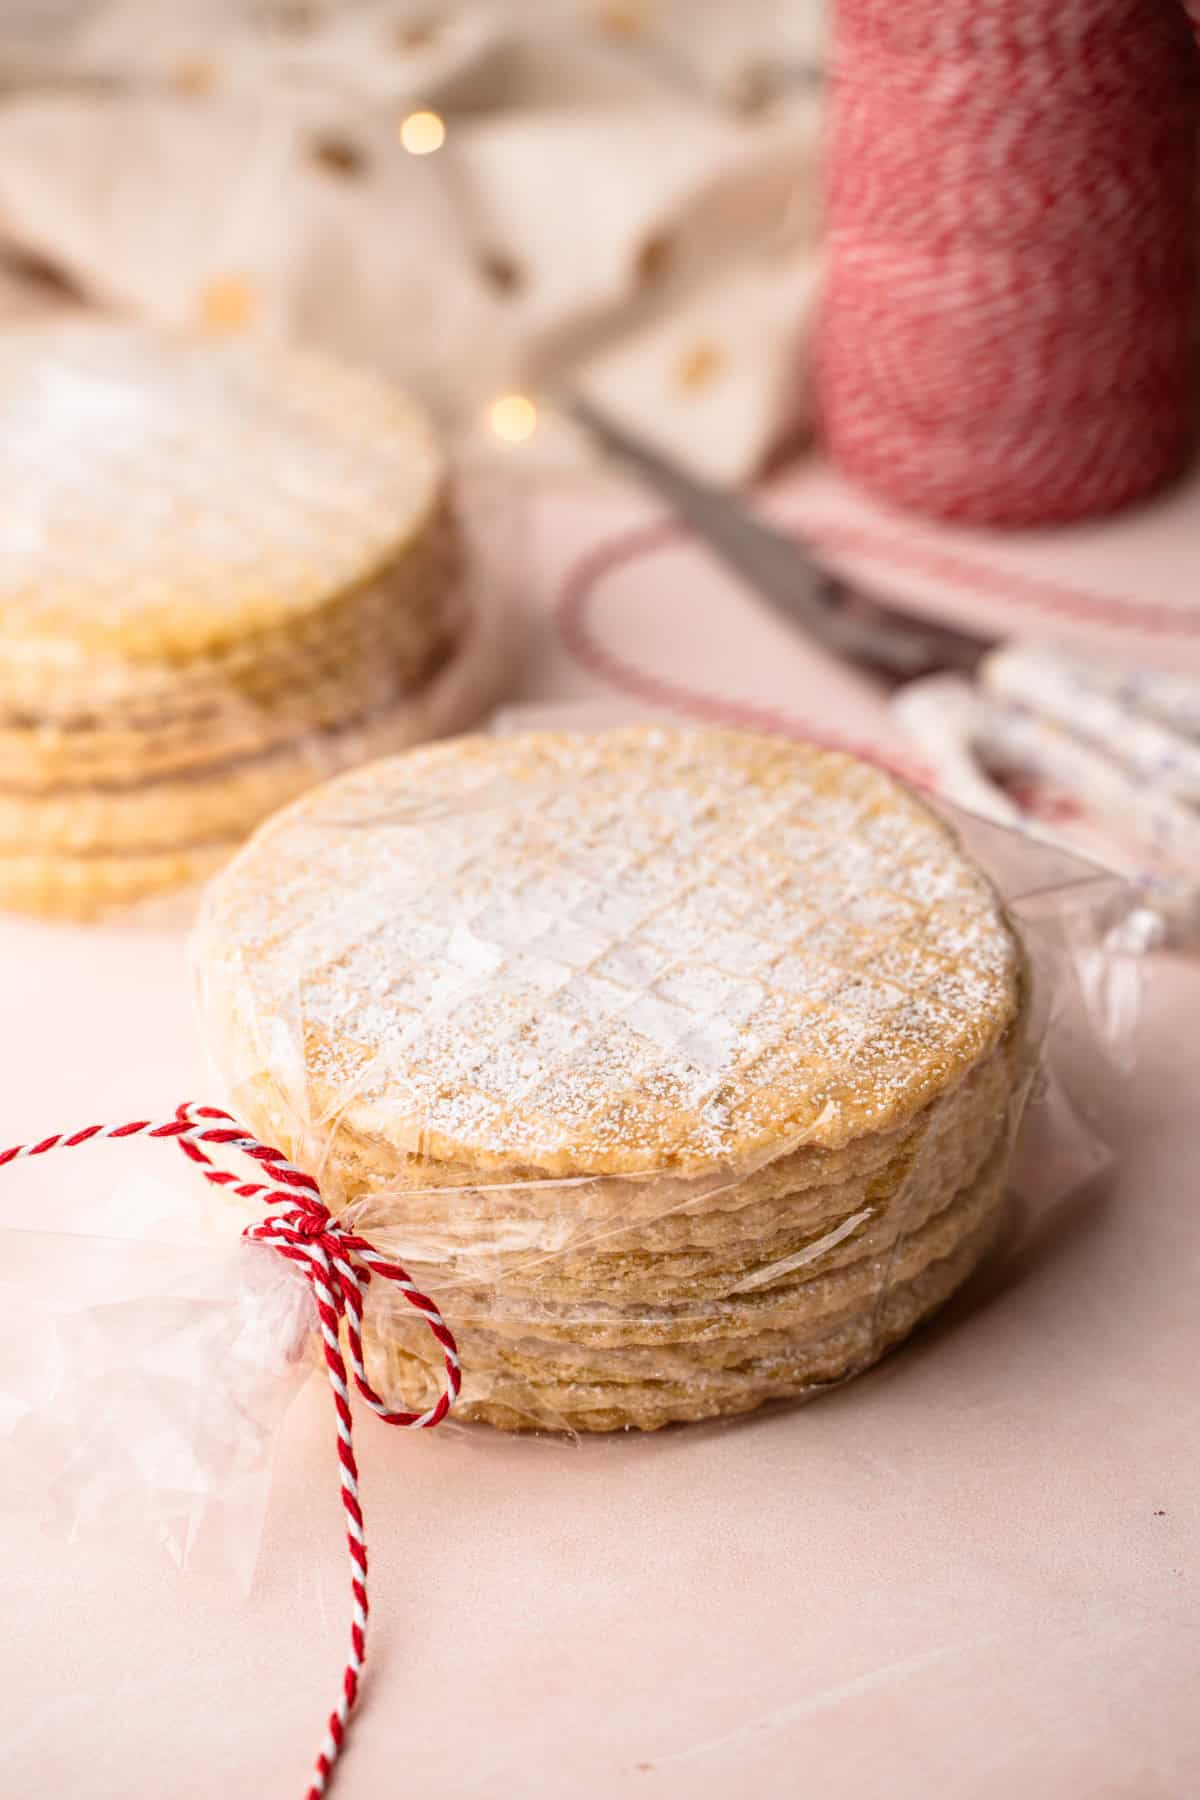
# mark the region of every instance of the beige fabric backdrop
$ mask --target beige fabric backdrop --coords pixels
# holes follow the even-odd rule
[[[737,480],[804,420],[803,347],[816,278],[821,0],[468,0],[463,4],[231,4],[229,0],[35,6],[5,8],[0,44],[0,245],[58,271],[86,300],[164,322],[303,337],[374,363],[407,383],[456,423],[478,419],[497,395],[516,389],[547,395],[567,378],[601,393],[612,408],[712,477]],[[445,118],[446,142],[434,155],[409,155],[398,134],[406,114],[431,107]],[[24,281],[12,275],[0,303],[22,312],[32,300]],[[540,436],[558,458],[561,434]]]

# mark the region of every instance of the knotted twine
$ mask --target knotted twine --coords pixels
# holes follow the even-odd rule
[[[342,1505],[345,1513],[352,1596],[350,1646],[338,1698],[330,1716],[305,1800],[324,1795],[344,1742],[365,1659],[368,1616],[368,1554],[354,1449],[350,1389],[338,1325],[344,1320],[350,1366],[358,1393],[386,1424],[413,1429],[433,1428],[446,1417],[460,1392],[461,1372],[454,1338],[434,1303],[418,1291],[403,1268],[379,1254],[366,1238],[341,1228],[324,1204],[315,1178],[291,1164],[280,1151],[258,1141],[228,1113],[184,1103],[168,1121],[137,1120],[118,1125],[92,1125],[68,1134],[59,1133],[0,1152],[0,1166],[101,1139],[173,1139],[210,1182],[263,1205],[266,1213],[244,1229],[246,1240],[272,1248],[298,1267],[311,1285],[335,1412]],[[421,1413],[391,1410],[369,1384],[363,1360],[362,1333],[364,1299],[372,1276],[394,1284],[424,1319],[443,1354],[445,1386],[434,1405]],[[205,1146],[240,1152],[263,1167],[270,1179],[257,1182],[240,1181],[236,1173],[215,1167]]]
[[[831,453],[843,471],[886,499],[931,515],[977,523],[1032,525],[1110,511],[1158,488],[1181,469],[1197,425],[1197,258],[1200,253],[1200,59],[1183,8],[1172,0],[837,0],[830,80],[828,282],[817,352],[818,403]]]

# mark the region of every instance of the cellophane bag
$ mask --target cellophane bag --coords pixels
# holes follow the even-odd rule
[[[704,1253],[705,1224],[751,1175],[772,1195],[772,1160],[705,1173],[455,1183],[453,1172],[436,1184],[347,1196],[333,1154],[341,1121],[312,1106],[295,1011],[279,1022],[267,1061],[253,1041],[224,1039],[228,995],[217,990],[202,917],[195,942],[202,1022],[231,1090],[219,1098],[237,1115],[261,1115],[263,1082],[289,1126],[283,1152],[317,1178],[339,1224],[399,1263],[440,1309],[457,1340],[464,1375],[459,1416],[568,1438],[574,1421],[549,1404],[539,1371],[558,1360],[570,1375],[577,1343],[606,1346],[606,1369],[636,1383],[645,1355],[625,1348],[632,1318],[669,1383],[686,1384],[694,1370],[690,1354],[656,1331],[664,1312],[621,1247],[626,1234],[652,1228],[657,1243],[690,1243],[699,1280],[692,1321],[745,1297],[770,1299],[780,1286],[830,1298],[830,1324],[808,1382],[789,1377],[789,1398],[805,1398],[866,1368],[960,1285],[961,1275],[938,1290],[938,1244],[920,1210],[934,1159],[954,1158],[953,1130],[927,1133],[883,1204],[798,1228],[792,1247],[762,1259],[734,1257],[725,1276]],[[133,1510],[150,1518],[175,1555],[185,1558],[205,1532],[247,1568],[257,1536],[273,1434],[298,1384],[316,1364],[312,1300],[302,1276],[265,1246],[237,1244],[254,1204],[208,1195],[181,1164],[173,1177],[158,1163],[152,1188],[141,1170],[117,1184],[99,1218],[75,1203],[56,1237],[27,1229],[11,1234],[2,1277],[10,1332],[29,1354],[5,1356],[0,1395],[16,1465],[54,1491],[56,1516],[76,1530]],[[1001,1158],[1015,1145],[1003,1206],[989,1207],[987,1257],[1002,1257],[1108,1160],[1102,1127],[1105,1089],[1136,1065],[1140,962],[1111,948],[1132,897],[1122,882],[1049,846],[945,808],[959,842],[990,878],[1023,951],[1028,998],[1004,1103]],[[438,1358],[421,1320],[392,1285],[372,1281],[366,1296],[366,1372],[387,1406],[425,1406],[438,1388]],[[436,826],[450,837],[487,831],[486,793],[459,812],[438,806]],[[78,1273],[44,1306],[37,1269],[60,1269],[65,1235]],[[856,1272],[854,1316],[839,1323],[836,1299],[848,1267]],[[396,819],[393,849],[401,867],[406,820]],[[494,1355],[498,1328],[512,1354]],[[695,1416],[730,1411],[719,1399]],[[486,957],[477,984],[486,993]]]
[[[842,1198],[836,1155],[792,1226],[787,1248],[764,1256],[750,1239],[746,1255],[730,1253],[727,1220],[755,1220],[754,1194],[784,1209],[781,1175],[794,1145],[700,1175],[656,1174],[392,1189],[385,1187],[344,1203],[342,1222],[403,1263],[419,1286],[435,1296],[456,1334],[465,1372],[460,1414],[519,1429],[568,1434],[581,1422],[546,1395],[545,1370],[587,1394],[595,1349],[606,1378],[638,1391],[650,1354],[656,1382],[696,1385],[697,1405],[680,1407],[681,1416],[710,1417],[742,1409],[735,1381],[726,1399],[704,1397],[692,1345],[725,1329],[730,1301],[754,1300],[770,1321],[774,1295],[814,1294],[821,1323],[806,1395],[865,1369],[955,1288],[953,1247],[930,1238],[929,1199],[961,1153],[953,1141],[968,1105],[921,1139],[898,1187]],[[960,839],[1000,888],[1027,959],[1028,996],[1015,1077],[1004,1099],[1004,1147],[1012,1153],[1004,1221],[995,1213],[991,1254],[1016,1245],[1035,1218],[1102,1168],[1109,1155],[1102,1132],[1104,1084],[1134,1056],[1141,965],[1109,953],[1105,939],[1124,914],[1123,884],[983,821],[953,814]],[[429,1405],[441,1376],[435,1348],[399,1294],[381,1289],[368,1303],[368,1370],[391,1404]],[[289,1150],[322,1171],[326,1190],[338,1205],[338,1117],[314,1113],[302,1077],[287,1089]],[[687,1341],[674,1345],[677,1296],[658,1293],[659,1264],[638,1257],[647,1240],[662,1248],[673,1278],[689,1282]],[[847,1320],[843,1287],[850,1274],[869,1288]],[[628,1418],[599,1411],[583,1429],[627,1425]],[[638,1423],[658,1424],[653,1402]],[[273,1076],[301,1064],[272,1061]],[[796,1399],[794,1375],[779,1386]]]

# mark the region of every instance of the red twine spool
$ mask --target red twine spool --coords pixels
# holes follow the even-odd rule
[[[828,163],[828,284],[818,346],[818,391],[824,431],[839,467],[885,498],[935,516],[977,523],[1032,525],[1114,510],[1176,475],[1192,447],[1196,416],[1197,255],[1200,250],[1200,62],[1182,9],[1163,0],[838,0],[833,48]]]
[[[337,1449],[351,1573],[352,1605],[351,1642],[339,1697],[330,1717],[305,1800],[323,1795],[343,1745],[365,1658],[368,1611],[368,1560],[364,1522],[359,1499],[349,1384],[338,1324],[344,1319],[351,1370],[359,1393],[386,1424],[415,1429],[435,1427],[445,1418],[460,1393],[461,1375],[455,1340],[434,1303],[417,1290],[402,1267],[381,1256],[367,1240],[340,1227],[323,1203],[316,1179],[289,1163],[280,1151],[260,1143],[224,1111],[184,1104],[168,1122],[135,1121],[115,1126],[94,1125],[0,1152],[0,1165],[101,1139],[173,1139],[210,1182],[264,1203],[267,1215],[246,1228],[246,1238],[274,1249],[302,1270],[312,1289],[337,1421]],[[422,1315],[442,1351],[447,1385],[433,1406],[422,1413],[391,1411],[370,1385],[362,1358],[363,1303],[372,1276],[393,1283]],[[233,1173],[214,1167],[205,1145],[239,1151],[264,1167],[269,1180],[244,1183]]]

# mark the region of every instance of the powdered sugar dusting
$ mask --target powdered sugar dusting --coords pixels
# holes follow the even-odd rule
[[[318,359],[242,343],[176,339],[133,327],[88,323],[6,333],[0,348],[0,385],[5,425],[0,441],[0,490],[4,494],[3,556],[0,560],[0,619],[7,634],[57,633],[70,624],[119,631],[192,602],[226,615],[266,596],[286,606],[365,574],[429,502],[441,476],[441,458],[420,417],[383,384]]]
[[[218,1012],[256,1024],[288,1014],[303,1038],[308,1094],[288,1094],[293,1108],[323,1116],[342,1111],[401,1146],[443,1155],[508,1157],[535,1165],[568,1155],[582,1169],[737,1156],[748,1143],[818,1127],[834,1138],[879,1124],[991,1047],[1014,1008],[1017,953],[993,893],[937,820],[885,774],[835,754],[738,734],[644,729],[584,736],[540,735],[438,745],[343,778],[268,826],[215,887],[200,936]]]

